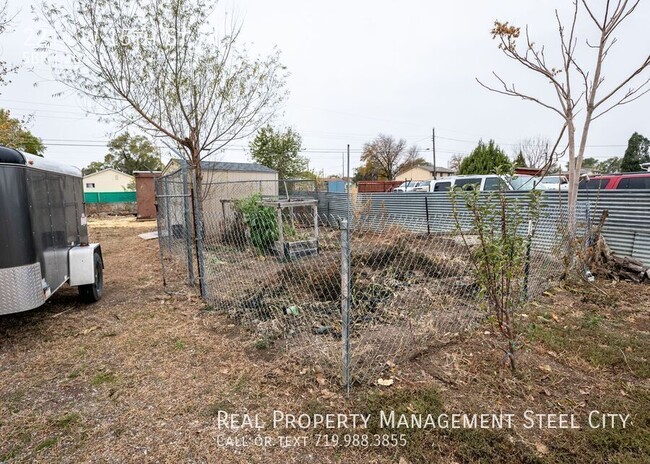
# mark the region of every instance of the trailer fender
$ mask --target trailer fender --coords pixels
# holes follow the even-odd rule
[[[80,246],[74,247],[69,250],[69,271],[70,269],[69,284],[73,286],[89,285],[94,283],[95,277],[95,264],[94,255],[97,251],[102,259],[102,268],[104,268],[103,263],[103,259],[100,244],[90,244],[86,246]]]

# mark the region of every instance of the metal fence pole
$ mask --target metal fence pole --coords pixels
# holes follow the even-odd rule
[[[164,205],[165,203],[164,212],[166,221],[167,237],[167,247],[170,253],[172,252],[172,242],[173,238],[172,229],[172,224],[170,210],[169,180],[170,179],[165,179],[163,185]]]
[[[344,386],[349,393],[350,387],[350,287],[350,240],[348,224],[348,220],[344,219],[340,221],[341,237],[341,312],[342,340],[343,344],[342,349],[342,378]]]
[[[531,253],[533,230],[533,221],[529,219],[528,228],[526,246],[525,254],[524,271],[523,294],[524,301],[528,301],[529,291],[529,280],[531,257]]]
[[[205,276],[204,261],[203,238],[203,223],[202,216],[201,199],[198,193],[196,170],[192,168],[192,180],[194,200],[195,235],[196,237],[197,252],[198,272],[198,277],[201,297],[205,298],[208,296]]]
[[[191,235],[192,228],[191,215],[191,203],[189,195],[187,164],[183,163],[181,166],[181,170],[183,190],[184,229],[184,231],[187,259],[189,286],[195,286],[195,280],[193,262],[192,240]]]
[[[158,236],[159,252],[161,264],[162,277],[163,281],[163,287],[166,287],[167,284],[166,279],[166,273],[164,261],[163,242],[161,222],[161,210],[162,208],[158,200],[158,196],[160,191],[161,182],[166,182],[159,178],[154,178],[154,188],[156,196],[156,219]]]
[[[427,224],[427,235],[430,235],[430,222],[429,211],[428,198],[425,194],[424,201],[425,199],[425,201],[426,224]]]

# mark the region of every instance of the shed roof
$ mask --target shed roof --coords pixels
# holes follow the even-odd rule
[[[255,172],[260,172],[275,173],[276,171],[263,165],[256,163],[221,162],[209,161],[202,161],[201,164],[202,169],[220,171],[232,171]]]
[[[203,170],[214,171],[229,171],[250,172],[273,173],[278,173],[274,170],[258,163],[221,162],[217,161],[202,161],[201,166]],[[187,165],[187,161],[184,159],[172,158],[162,172],[166,175],[170,172],[167,171],[176,171],[179,165]]]

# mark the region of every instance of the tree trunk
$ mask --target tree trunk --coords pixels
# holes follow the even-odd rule
[[[204,298],[204,279],[203,270],[201,265],[202,255],[202,249],[200,241],[200,235],[203,229],[202,218],[203,214],[202,189],[202,179],[203,177],[201,168],[200,151],[197,147],[191,147],[191,161],[190,165],[191,179],[190,188],[192,212],[194,230],[193,239],[195,247],[195,251],[197,258],[198,276],[200,295]]]

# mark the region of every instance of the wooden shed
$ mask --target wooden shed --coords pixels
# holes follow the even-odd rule
[[[155,219],[157,214],[155,203],[156,199],[155,188],[155,179],[161,175],[161,171],[135,171],[134,174],[136,187],[137,207],[137,219],[140,220]]]

